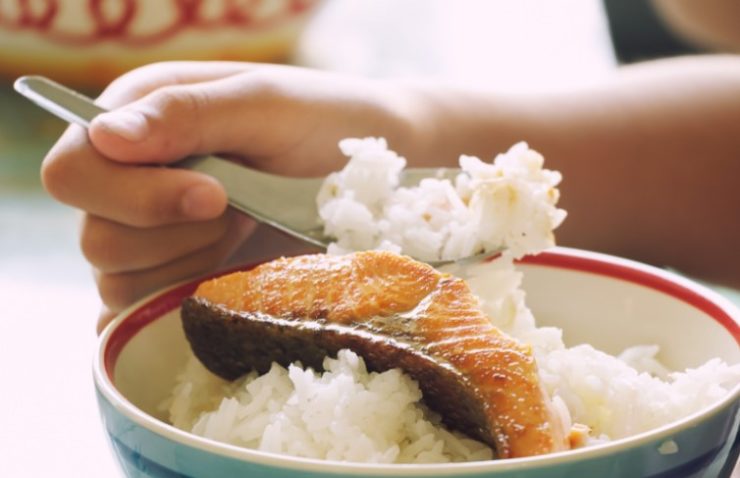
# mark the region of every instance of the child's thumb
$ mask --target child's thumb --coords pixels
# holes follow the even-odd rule
[[[117,161],[131,163],[167,163],[179,160],[189,155],[216,152],[228,152],[239,153],[239,143],[243,141],[243,116],[239,117],[239,102],[229,90],[229,86],[221,80],[193,85],[166,86],[130,104],[98,116],[92,121],[89,131],[89,136],[95,148],[107,157]]]

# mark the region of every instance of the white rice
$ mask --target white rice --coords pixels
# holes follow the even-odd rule
[[[426,179],[414,188],[398,187],[401,173],[407,161],[388,148],[385,140],[376,138],[356,139],[343,139],[338,145],[349,160],[344,170],[328,176],[317,199],[326,234],[338,239],[329,249],[330,254],[381,248],[404,253],[424,261],[460,259],[481,252],[495,251],[505,248],[516,257],[536,252],[554,245],[553,231],[565,218],[566,212],[555,207],[559,194],[556,187],[562,178],[558,172],[543,169],[544,158],[521,141],[489,164],[471,156],[461,156],[459,163],[463,173],[457,176],[454,186],[448,179]]]
[[[253,373],[232,383],[220,379],[209,372],[192,356],[189,361],[167,406],[172,423],[177,427],[207,438],[249,448],[310,458],[375,463],[434,463],[492,459],[492,452],[488,447],[456,432],[449,432],[439,425],[439,418],[421,404],[421,393],[416,382],[397,369],[369,374],[362,359],[349,350],[341,350],[336,359],[326,358],[323,364],[325,372],[320,374],[296,364],[286,369],[274,363],[269,372],[261,376]]]
[[[427,260],[450,259],[505,246],[509,251],[493,262],[460,270],[452,266],[448,271],[466,278],[484,310],[498,328],[533,347],[542,381],[565,423],[584,424],[590,429],[587,445],[620,438],[661,426],[693,413],[725,396],[740,380],[740,365],[731,366],[714,359],[698,368],[679,373],[670,372],[656,360],[658,346],[638,345],[615,357],[585,345],[568,348],[563,343],[561,329],[537,326],[521,289],[522,273],[514,268],[514,258],[553,246],[553,230],[564,220],[565,212],[556,208],[559,173],[542,169],[544,159],[521,142],[489,164],[468,156],[459,160],[464,173],[454,182],[429,179],[416,188],[396,188],[406,161],[388,149],[384,139],[347,139],[339,145],[350,159],[346,169],[329,177],[317,201],[327,232],[338,238],[331,252],[383,248],[405,253]],[[493,453],[485,445],[444,429],[436,416],[423,406],[418,385],[397,368],[383,373],[368,373],[362,359],[348,349],[325,361],[323,375],[295,364],[286,369],[277,365],[260,378],[254,373],[230,384],[210,373],[192,356],[165,405],[174,426],[211,439],[265,451],[332,460],[381,463],[426,463],[491,459]]]

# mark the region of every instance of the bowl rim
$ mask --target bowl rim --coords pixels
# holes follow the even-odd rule
[[[594,459],[661,441],[668,441],[681,430],[699,425],[703,420],[718,414],[740,399],[740,383],[721,400],[682,419],[642,433],[589,447],[537,456],[500,460],[437,464],[370,464],[303,458],[235,446],[188,433],[149,415],[131,403],[115,387],[112,375],[118,355],[133,336],[146,326],[179,306],[181,298],[203,280],[235,270],[249,269],[265,261],[259,261],[178,283],[153,293],[120,312],[98,338],[93,366],[94,385],[111,406],[127,418],[148,431],[182,445],[229,458],[265,466],[303,471],[356,474],[361,473],[377,476],[446,476],[453,472],[460,476],[485,472],[501,472],[509,470],[521,470],[558,465],[569,462]],[[672,272],[613,255],[557,246],[536,255],[526,257],[517,262],[526,265],[561,268],[600,275],[647,287],[680,300],[700,310],[718,322],[740,344],[740,310],[728,299],[707,287]],[[133,317],[134,324],[124,329],[120,326]]]

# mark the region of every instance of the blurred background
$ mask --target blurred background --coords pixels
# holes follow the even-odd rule
[[[40,161],[66,126],[12,92],[12,80],[20,74],[43,74],[95,95],[113,78],[134,66],[162,59],[240,59],[288,63],[375,77],[429,77],[474,88],[491,88],[519,93],[574,89],[605,80],[624,62],[696,51],[669,32],[646,1],[554,0],[374,0],[370,2],[331,0],[205,0],[197,1],[153,0],[0,0],[0,306],[4,312],[0,321],[0,407],[10,415],[0,428],[0,476],[117,477],[118,473],[97,417],[90,368],[95,339],[95,323],[100,305],[92,277],[77,245],[77,212],[55,202],[44,193],[39,178]],[[720,291],[740,304],[736,293],[725,289]],[[256,248],[265,241],[264,235],[254,239]]]

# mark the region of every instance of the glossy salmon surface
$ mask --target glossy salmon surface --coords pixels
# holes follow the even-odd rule
[[[311,255],[278,259],[245,272],[234,273],[201,283],[194,295],[183,303],[182,315],[184,330],[195,354],[211,371],[229,380],[255,369],[265,373],[273,361],[286,365],[296,360],[320,370],[323,358],[346,347],[363,357],[369,369],[380,371],[400,367],[418,382],[428,406],[440,414],[445,424],[489,444],[500,458],[539,455],[567,448],[564,428],[541,385],[531,348],[500,332],[483,312],[464,280],[440,272],[423,263],[390,252],[368,251],[341,256]]]

